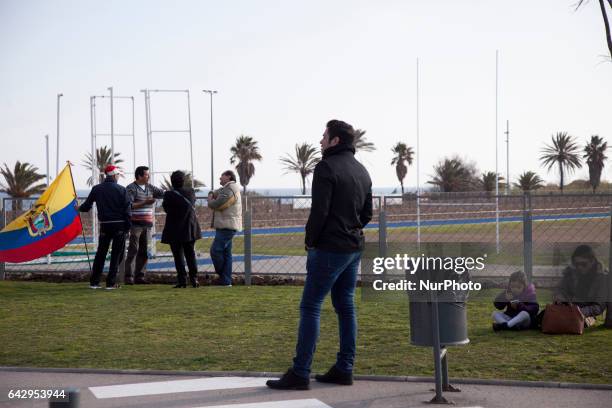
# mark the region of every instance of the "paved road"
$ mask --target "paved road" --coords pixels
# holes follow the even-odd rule
[[[288,392],[270,390],[265,387],[265,377],[222,377],[127,374],[93,374],[75,373],[0,371],[0,407],[48,407],[48,400],[9,400],[7,396],[10,389],[42,389],[76,387],[80,390],[80,407],[90,407],[159,408],[163,407],[182,408],[210,407],[223,408],[365,408],[425,407],[433,395],[431,383],[392,381],[357,381],[352,387],[328,385],[315,383],[310,391]],[[454,401],[456,407],[582,407],[609,407],[612,400],[612,390],[599,390],[462,384],[462,393],[447,393],[448,398]]]

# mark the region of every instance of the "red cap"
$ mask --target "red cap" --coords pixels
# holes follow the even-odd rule
[[[119,174],[119,169],[115,166],[111,164],[110,164],[106,166],[104,171],[106,175],[112,176],[113,175]]]

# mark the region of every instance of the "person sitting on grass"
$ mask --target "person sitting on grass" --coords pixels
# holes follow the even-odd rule
[[[539,308],[539,304],[537,303],[535,287],[533,284],[527,284],[526,276],[522,271],[518,271],[511,274],[508,285],[505,291],[501,292],[494,301],[494,306],[499,310],[505,309],[505,312],[495,311],[492,316],[494,321],[493,326],[493,331],[506,330],[522,330],[529,329],[536,318]]]
[[[571,258],[571,265],[564,270],[562,278],[553,296],[554,303],[572,303],[579,307],[582,313],[586,319],[585,323],[588,327],[595,323],[595,317],[602,314],[606,308],[607,278],[606,272],[602,264],[597,258],[592,248],[588,245],[580,245],[574,251]]]

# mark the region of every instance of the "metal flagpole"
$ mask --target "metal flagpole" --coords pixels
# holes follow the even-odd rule
[[[417,247],[420,252],[421,235],[420,204],[420,195],[421,191],[420,186],[420,98],[419,94],[420,90],[419,71],[419,58],[417,58],[416,63],[416,132],[417,138],[416,149],[417,185],[416,200],[417,222]]]
[[[84,232],[82,220],[80,212],[77,208],[77,210],[78,215],[81,223],[82,236],[85,248],[88,263],[89,267],[90,273],[92,273],[92,269],[91,264],[89,252]],[[72,164],[70,161],[67,161],[67,165],[69,169],[71,181],[73,186],[74,196],[76,200],[77,198],[76,189],[75,187],[74,180],[71,168]]]

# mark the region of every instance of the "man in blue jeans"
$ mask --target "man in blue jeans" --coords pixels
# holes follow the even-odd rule
[[[213,192],[211,191],[208,196],[208,207],[213,210],[213,217],[212,226],[216,229],[215,236],[210,251],[211,258],[216,272],[219,276],[218,284],[221,286],[232,287],[232,240],[235,234],[242,229],[242,210],[240,188],[237,184],[235,173],[230,170],[223,172],[220,179],[221,188]]]
[[[337,362],[323,375],[316,375],[316,381],[350,386],[353,382],[352,372],[355,358],[357,325],[354,304],[354,294],[361,255],[364,245],[363,229],[372,218],[372,204],[371,179],[365,167],[355,159],[354,130],[352,126],[342,121],[332,120],[327,123],[326,129],[320,142],[323,158],[316,166],[313,178],[311,211],[306,225],[307,275],[300,306],[300,319],[296,351],[292,367],[278,380],[270,380],[266,383],[271,389],[302,390],[309,389],[310,370],[319,334],[321,304],[331,291],[332,304],[338,317],[340,350],[337,354]]]

